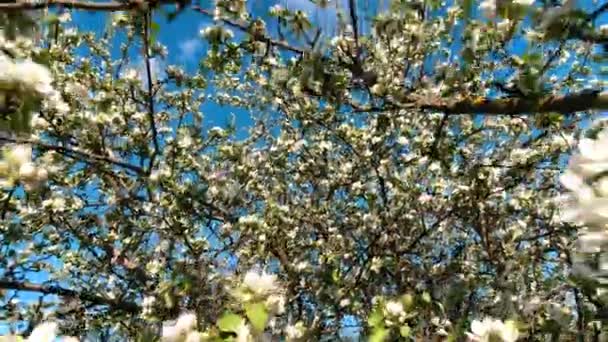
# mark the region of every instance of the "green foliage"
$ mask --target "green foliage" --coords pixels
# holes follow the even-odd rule
[[[240,326],[244,323],[242,317],[233,313],[227,312],[217,321],[217,325],[220,331],[227,332],[237,332]]]
[[[266,307],[263,303],[249,303],[245,305],[245,309],[246,315],[249,320],[254,328],[258,331],[264,331],[265,327],[269,317]]]

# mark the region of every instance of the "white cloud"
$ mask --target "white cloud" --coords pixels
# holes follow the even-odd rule
[[[180,52],[179,58],[183,60],[192,60],[197,52],[202,50],[202,43],[200,38],[193,38],[183,41],[181,41],[178,45]]]

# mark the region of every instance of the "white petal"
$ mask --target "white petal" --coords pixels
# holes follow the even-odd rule
[[[56,339],[57,324],[53,322],[47,322],[40,324],[34,329],[26,341],[30,342],[51,342]]]
[[[487,327],[481,321],[475,320],[471,323],[471,332],[476,335],[478,336],[482,336],[486,334],[487,330]]]
[[[604,231],[602,232],[586,232],[580,235],[577,241],[578,249],[583,253],[596,253],[600,251],[602,246],[605,246],[608,241],[608,234]]]
[[[584,183],[582,177],[577,174],[571,171],[566,171],[565,173],[560,176],[560,181],[563,186],[572,191],[575,191],[581,187]]]

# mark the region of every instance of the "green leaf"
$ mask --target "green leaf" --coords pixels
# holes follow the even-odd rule
[[[463,0],[463,2],[462,6],[464,14],[464,18],[466,19],[470,17],[474,2],[471,0]]]
[[[383,325],[382,327],[378,327],[373,330],[372,334],[369,339],[370,342],[381,342],[385,341],[389,333],[389,332]]]
[[[429,293],[428,292],[424,292],[422,295],[422,301],[426,303],[430,303],[431,301],[431,297]]]
[[[376,327],[382,324],[383,324],[384,316],[381,309],[377,308],[369,315],[368,320],[368,325],[374,327]]]
[[[410,310],[414,305],[414,299],[412,295],[410,294],[406,294],[401,297],[401,300],[406,310]]]
[[[168,291],[166,292],[165,292],[163,297],[164,297],[165,306],[168,308],[173,308],[175,305],[175,299],[172,293]]]
[[[254,303],[252,304],[247,304],[245,307],[246,314],[253,327],[260,332],[264,330],[268,319],[269,315],[264,304],[262,303]]]
[[[156,38],[160,31],[160,24],[159,24],[156,22],[152,22],[150,25],[151,32],[150,37],[151,42],[154,43],[156,40]]]
[[[409,337],[411,333],[411,327],[410,329],[409,325],[405,324],[406,325],[401,326],[399,332],[400,330],[400,335],[403,337]]]
[[[53,13],[46,15],[43,20],[43,23],[48,24],[55,24],[59,22],[59,17],[57,14]]]
[[[338,283],[340,279],[340,274],[339,269],[334,269],[332,272],[332,279],[334,283]]]
[[[229,332],[236,332],[243,322],[243,318],[241,316],[228,312],[227,312],[218,320],[217,324],[218,328],[222,331]]]

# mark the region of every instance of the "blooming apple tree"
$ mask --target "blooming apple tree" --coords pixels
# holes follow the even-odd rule
[[[0,40],[1,127],[0,259],[1,319],[9,323],[10,333],[28,341],[52,341],[59,335],[101,340],[174,341],[262,341],[280,337],[293,341],[353,339],[509,341],[555,338],[599,340],[606,329],[608,298],[605,293],[606,181],[608,136],[598,115],[608,108],[605,77],[607,29],[600,24],[608,7],[591,1],[544,2],[540,1],[389,1],[385,7],[364,1],[312,1],[322,10],[337,14],[334,32],[323,32],[305,12],[277,4],[258,14],[243,0],[218,0],[207,7],[184,2],[24,2],[0,4],[0,11],[11,13],[60,5],[62,12],[42,22],[40,41],[19,35]],[[167,48],[154,39],[160,6],[171,20],[179,20],[184,11],[195,11],[207,26],[200,33],[209,46],[196,72],[167,64]],[[247,111],[254,120],[245,137],[238,136],[234,123],[211,128],[201,107],[206,101]],[[112,22],[101,35],[81,30],[66,10],[119,11],[108,15]]]

